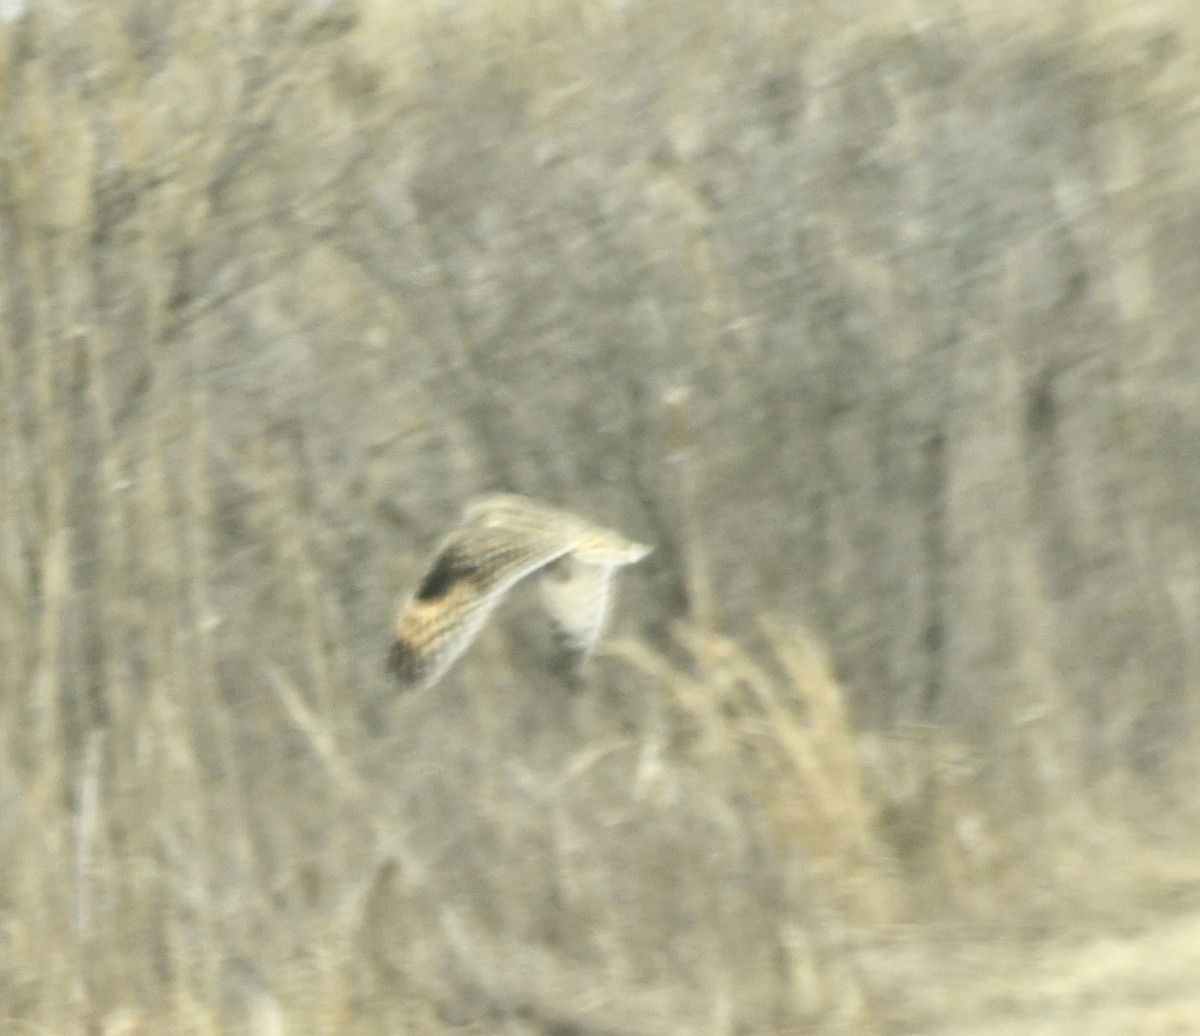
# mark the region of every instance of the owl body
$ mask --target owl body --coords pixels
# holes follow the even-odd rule
[[[505,594],[524,578],[538,573],[542,600],[560,643],[576,662],[583,662],[597,643],[609,609],[613,573],[618,568],[642,559],[652,549],[579,517],[520,496],[503,494],[479,498],[466,506],[461,523],[442,540],[416,588],[399,613],[388,667],[406,689],[432,686],[469,647]]]

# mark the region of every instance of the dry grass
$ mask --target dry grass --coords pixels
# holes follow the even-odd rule
[[[685,660],[675,666],[662,655],[632,641],[614,643],[608,650],[652,680],[651,694],[666,694],[676,714],[669,740],[650,751],[658,756],[694,758],[704,779],[745,783],[775,836],[786,846],[803,846],[810,859],[810,879],[815,890],[854,919],[880,921],[896,916],[899,891],[888,877],[888,852],[875,831],[874,812],[860,765],[856,733],[847,721],[841,694],[816,646],[802,630],[786,631],[763,620],[775,655],[770,661],[781,667],[784,675],[776,677],[745,648],[727,637],[682,626],[678,634]]]
[[[1190,473],[1195,201],[1194,21],[1186,4],[909,5],[847,16],[842,5],[605,3],[467,5],[96,2],[0,8],[0,1029],[26,1034],[257,1033],[692,1033],[1105,1031],[1088,1001],[1105,994],[1110,1032],[1200,1029],[1195,999],[1195,618],[1200,611]],[[581,694],[564,695],[518,606],[432,694],[393,702],[381,665],[390,605],[444,518],[470,491],[501,486],[576,505],[659,546],[624,598],[615,636]],[[1162,944],[1191,970],[1152,971]]]

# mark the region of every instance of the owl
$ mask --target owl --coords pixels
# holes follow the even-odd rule
[[[405,689],[423,689],[435,684],[468,648],[505,594],[520,581],[537,573],[541,601],[547,611],[557,640],[573,663],[580,666],[597,643],[609,610],[615,570],[643,559],[652,549],[572,514],[517,495],[503,494],[478,498],[466,507],[461,521],[440,543],[416,588],[399,612],[387,667]]]

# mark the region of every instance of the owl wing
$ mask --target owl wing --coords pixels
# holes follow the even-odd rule
[[[612,577],[616,566],[609,564],[596,564],[583,562],[574,554],[566,554],[547,566],[539,580],[541,600],[549,615],[558,641],[577,663],[583,661],[594,647],[603,628],[610,606]]]
[[[563,556],[574,546],[571,538],[526,534],[503,528],[468,526],[454,530],[440,545],[413,595],[400,612],[389,657],[389,669],[405,687],[416,689],[434,684],[471,644],[506,592],[529,574]]]

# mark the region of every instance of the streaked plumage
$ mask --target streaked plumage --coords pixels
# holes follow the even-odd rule
[[[492,495],[475,500],[466,507],[461,523],[444,538],[412,595],[399,613],[388,667],[405,687],[420,688],[434,684],[472,642],[505,593],[525,577],[540,571],[541,598],[563,647],[580,663],[598,641],[608,610],[614,569],[641,560],[652,549],[569,513],[514,495]]]

